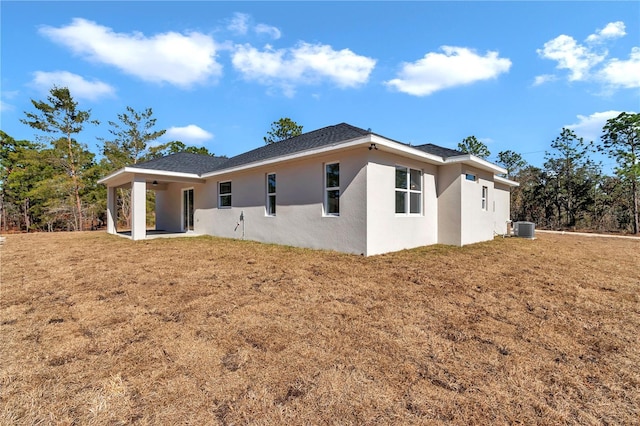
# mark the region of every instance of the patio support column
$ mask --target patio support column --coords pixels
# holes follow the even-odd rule
[[[110,234],[116,234],[116,226],[117,214],[116,207],[116,188],[109,186],[107,188],[107,232]]]
[[[141,240],[146,238],[146,183],[144,179],[140,177],[134,177],[131,188],[131,236],[133,240]]]

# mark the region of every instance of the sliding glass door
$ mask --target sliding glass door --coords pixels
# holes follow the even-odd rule
[[[183,231],[193,231],[194,229],[193,225],[194,213],[194,189],[184,189],[183,192]]]

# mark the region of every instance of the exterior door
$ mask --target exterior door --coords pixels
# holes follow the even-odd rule
[[[183,231],[193,231],[194,229],[193,225],[194,211],[194,189],[184,189],[183,192]]]

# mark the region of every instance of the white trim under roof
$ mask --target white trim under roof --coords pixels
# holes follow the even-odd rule
[[[195,179],[200,181],[203,179],[200,175],[193,173],[175,172],[163,170],[150,169],[142,168],[131,167],[127,166],[114,172],[103,178],[99,179],[97,183],[102,184],[107,183],[126,173],[138,174],[147,175],[152,175],[165,177],[172,178],[170,177],[180,178]]]
[[[297,152],[292,154],[274,157],[267,159],[244,164],[234,167],[221,169],[202,174],[201,177],[205,179],[219,175],[270,165],[276,163],[293,160],[309,156],[329,153],[339,150],[353,148],[359,146],[368,146],[373,143],[377,148],[384,147],[389,151],[398,153],[406,156],[408,155],[433,164],[439,165],[444,163],[443,159],[439,156],[433,155],[417,149],[373,134],[346,141],[342,141],[320,147]]]
[[[437,165],[445,164],[443,158],[440,156],[428,153],[424,151],[411,146],[406,145],[402,143],[389,140],[373,134],[372,143],[381,144],[387,148],[392,152],[410,156],[424,161],[425,160],[429,163]]]
[[[489,162],[479,157],[469,154],[451,157],[450,157],[445,160],[445,164],[466,163],[474,166],[483,170],[492,172],[495,174],[506,174],[507,170],[495,164]]]
[[[520,183],[511,180],[497,175],[495,175],[494,178],[494,182],[500,183],[511,187],[516,187],[520,186]]]

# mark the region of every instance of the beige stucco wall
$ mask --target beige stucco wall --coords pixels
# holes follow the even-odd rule
[[[462,245],[461,230],[461,214],[462,198],[461,191],[462,169],[460,164],[450,164],[452,165],[438,166],[437,183],[438,227],[438,233],[437,240],[439,244],[458,245]]]
[[[163,189],[155,190],[156,196],[155,206],[156,210],[156,229],[171,232],[183,232],[183,189],[194,189],[194,232],[198,232],[199,224],[198,226],[199,216],[198,211],[206,206],[206,200],[207,184],[177,183],[171,183],[163,185]]]
[[[494,235],[494,223],[493,202],[495,198],[493,179],[493,175],[491,173],[479,170],[474,168],[462,166],[461,185],[461,245],[471,244],[477,242],[491,240]],[[486,210],[482,210],[482,186],[488,187],[488,205]],[[475,182],[466,180],[464,176],[468,173],[475,174],[477,178]]]
[[[506,185],[494,183],[494,177],[492,173],[461,164],[452,164],[438,167],[437,183],[438,193],[438,242],[443,244],[462,245],[491,240],[496,233],[503,234],[506,230],[506,222],[509,217],[509,189]],[[482,186],[487,186],[488,194],[486,211],[482,209]],[[476,181],[466,180],[466,173],[476,175]]]
[[[380,151],[371,151],[367,168],[367,255],[371,255],[428,245],[437,243],[438,213],[435,177],[437,170],[436,166],[398,156]],[[422,184],[423,188],[422,209],[422,215],[395,215],[395,166],[402,166],[422,170],[423,174]]]
[[[378,150],[363,152],[363,146],[332,154],[315,156],[209,178],[204,184],[171,183],[156,192],[156,228],[173,232],[182,231],[182,191],[186,188],[194,188],[194,232],[230,238],[243,238],[262,242],[320,249],[331,249],[350,253],[371,255],[438,243],[456,245],[463,245],[492,239],[494,235],[506,232],[506,222],[509,218],[509,187],[501,183],[494,184],[492,173],[469,167],[460,163],[437,166]],[[418,216],[395,215],[395,165],[423,170],[423,214]],[[324,164],[340,162],[340,217],[323,215],[324,187]],[[266,177],[267,173],[277,173],[277,211],[275,217],[266,215]],[[218,208],[218,182],[232,181],[232,208]],[[488,187],[488,209],[482,210],[482,186]],[[465,173],[473,173],[478,177],[475,182],[465,180]],[[239,220],[241,212],[244,216],[244,223]]]
[[[171,232],[181,232],[181,213],[182,209],[181,188],[181,184],[171,183],[166,186],[166,189],[155,191],[156,229]]]
[[[320,249],[333,249],[349,253],[366,254],[366,159],[351,150],[332,155],[314,157],[210,178],[201,193],[195,195],[196,207],[195,232],[233,238],[242,238],[264,242]],[[340,162],[340,216],[327,216],[323,214],[324,188],[324,163]],[[266,216],[266,177],[267,173],[276,173],[276,216]],[[218,208],[218,182],[232,181],[232,208]],[[244,216],[244,222],[238,225],[241,212]]]
[[[503,235],[507,233],[507,222],[511,220],[510,213],[510,187],[496,182],[494,185],[495,196],[495,202],[494,225],[494,229],[497,234]]]

